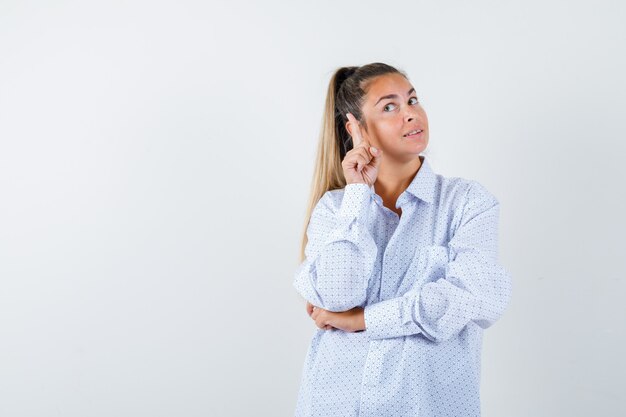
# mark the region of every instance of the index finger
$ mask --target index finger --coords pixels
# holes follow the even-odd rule
[[[363,137],[361,133],[360,126],[360,124],[352,114],[353,113],[347,113],[347,118],[348,116],[349,121],[351,121],[353,126],[354,126],[353,131],[353,136],[352,134],[354,148],[355,148],[359,146],[365,141],[367,145],[367,142]]]

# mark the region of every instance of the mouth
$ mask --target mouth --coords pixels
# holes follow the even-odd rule
[[[423,133],[423,129],[418,129],[410,131],[403,135],[403,137],[408,138],[414,138],[421,137],[419,136]]]

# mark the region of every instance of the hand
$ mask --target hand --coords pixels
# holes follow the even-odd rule
[[[316,317],[318,317],[320,309],[321,310],[328,312],[327,310],[324,310],[317,307],[311,304],[311,303],[307,301],[306,306],[307,312],[310,317],[316,321],[316,325],[320,328],[322,329],[329,330],[333,327],[332,326],[328,324],[329,325],[318,324],[317,320],[313,317],[313,313],[316,312]]]
[[[342,162],[342,165],[347,184],[356,183],[365,183],[371,186],[375,182],[382,157],[382,150],[376,148],[370,145],[369,137],[366,131],[360,129],[360,124],[351,113],[346,113],[351,125],[353,145],[353,149],[347,152]]]
[[[306,308],[309,315],[315,322],[318,328],[328,330],[335,328],[349,332],[355,332],[365,330],[364,309],[360,307],[356,307],[350,310],[343,312],[333,312],[314,306],[308,302],[307,303]]]

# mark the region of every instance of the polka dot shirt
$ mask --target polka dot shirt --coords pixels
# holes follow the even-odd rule
[[[401,209],[401,216],[384,206],[374,187],[366,184],[348,184],[345,188],[326,192],[313,210],[307,233],[306,260],[299,265],[292,284],[300,295],[314,305],[330,311],[345,311],[358,306],[363,307],[366,330],[357,332],[316,329],[305,358],[295,413],[296,417],[409,417],[480,416],[480,372],[482,333],[499,319],[509,303],[512,286],[510,273],[498,262],[498,230],[499,202],[479,182],[456,177],[445,177],[434,172],[425,156],[420,156],[422,164],[412,182],[397,200],[396,207]]]

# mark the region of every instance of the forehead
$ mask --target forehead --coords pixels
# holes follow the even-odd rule
[[[376,77],[370,82],[366,96],[366,102],[372,106],[377,102],[380,97],[392,94],[396,94],[400,97],[404,97],[409,90],[414,86],[401,74],[393,73],[391,74],[386,74]]]

